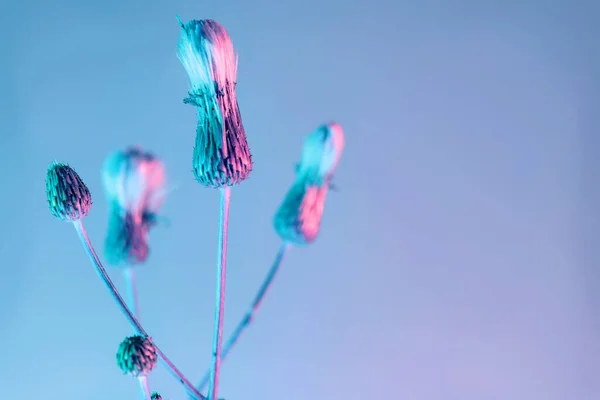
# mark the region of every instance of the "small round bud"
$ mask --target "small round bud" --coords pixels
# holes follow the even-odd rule
[[[57,218],[64,221],[76,221],[86,216],[90,211],[92,204],[92,199],[89,190],[77,173],[68,165],[56,162],[54,162],[48,167],[46,179],[46,193],[50,212]]]
[[[155,347],[150,338],[138,335],[134,335],[125,339],[120,345],[116,357],[118,366],[124,373],[135,377],[148,375],[155,367],[157,363],[157,356]]]

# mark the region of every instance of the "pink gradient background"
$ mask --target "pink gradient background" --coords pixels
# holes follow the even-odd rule
[[[252,328],[223,365],[221,395],[229,400],[381,399],[440,400],[596,400],[600,398],[600,284],[598,268],[598,135],[599,7],[597,1],[356,1],[121,1],[27,0],[2,3],[0,10],[0,133],[3,227],[0,231],[0,341],[3,345],[0,380],[3,396],[12,399],[76,400],[131,399],[138,395],[135,382],[119,373],[114,357],[119,342],[131,331],[94,274],[72,228],[51,218],[44,197],[44,170],[53,159],[69,162],[88,184],[96,201],[85,226],[100,251],[108,219],[99,172],[107,153],[136,142],[160,154],[170,183],[182,185],[166,201],[162,211],[172,224],[152,231],[149,264],[138,273],[142,320],[157,342],[189,379],[197,381],[209,366],[217,237],[218,193],[195,184],[190,170],[196,116],[192,107],[183,105],[188,79],[175,54],[179,28],[175,18],[215,18],[227,27],[240,54],[238,97],[256,167],[249,180],[232,192],[227,304],[225,327],[226,336],[244,312],[279,247],[271,218],[292,180],[304,136],[326,121],[337,120],[346,133],[346,147],[335,178],[340,191],[328,196],[320,237],[312,247],[291,251]],[[184,400],[183,392],[162,367],[151,376],[151,385],[171,400]]]

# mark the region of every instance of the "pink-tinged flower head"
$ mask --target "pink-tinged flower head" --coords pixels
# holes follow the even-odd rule
[[[48,167],[46,179],[46,192],[48,204],[51,212],[55,217],[61,220],[70,222],[79,220],[88,215],[92,205],[92,199],[88,188],[76,172],[69,166],[65,164],[54,162]]]
[[[109,220],[105,244],[105,256],[111,265],[128,267],[146,262],[149,253],[148,234],[150,229],[156,222],[156,215],[164,199],[164,193],[165,175],[163,163],[154,155],[144,151],[139,147],[130,147],[122,151],[118,151],[112,154],[106,159],[102,171],[102,179],[105,191],[109,204]]]
[[[158,359],[155,346],[149,338],[138,335],[134,335],[123,340],[119,346],[116,356],[117,364],[124,374],[128,374],[134,377],[147,376],[155,367]]]
[[[193,153],[193,172],[196,180],[204,186],[215,188],[237,185],[248,177],[252,169],[252,160],[236,96],[237,57],[227,31],[218,23],[212,20],[193,20],[185,24],[180,22],[182,30],[178,46],[178,57],[187,72],[190,82],[189,97],[183,101],[196,107],[198,120],[195,145]]]
[[[321,126],[306,139],[303,146],[301,161],[298,166],[296,179],[288,191],[274,218],[274,228],[283,241],[299,246],[312,243],[317,237],[319,232],[326,199],[334,172],[340,158],[344,145],[343,131],[337,123],[330,123]]]
[[[305,139],[302,153],[301,161],[298,168],[298,175],[308,182],[314,184],[321,185],[330,180],[341,156],[344,145],[344,134],[340,125],[336,123],[332,122],[320,126],[311,134]]]
[[[134,218],[140,219],[145,212],[155,214],[163,203],[165,179],[164,165],[158,158],[151,153],[143,151],[140,147],[134,146],[121,151],[114,152],[105,160],[102,171],[102,179],[105,192],[110,204],[132,214]]]

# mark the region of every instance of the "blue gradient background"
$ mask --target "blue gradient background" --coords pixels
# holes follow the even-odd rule
[[[46,166],[55,159],[74,165],[92,191],[96,202],[85,226],[100,251],[108,219],[98,169],[108,152],[137,142],[165,159],[170,184],[180,185],[162,209],[173,225],[156,229],[151,235],[152,257],[139,276],[143,322],[159,345],[191,380],[196,381],[209,365],[217,237],[218,193],[195,185],[190,171],[195,125],[195,109],[182,104],[188,80],[175,54],[179,30],[175,17],[218,19],[229,31],[240,54],[238,96],[256,167],[250,180],[232,192],[226,335],[240,318],[274,256],[279,244],[270,219],[292,180],[303,137],[321,123],[334,118],[344,126],[348,143],[335,180],[341,191],[329,196],[320,238],[311,248],[293,250],[252,328],[224,365],[220,395],[230,400],[370,399],[469,400],[592,400],[600,398],[600,304],[597,241],[597,192],[598,106],[598,2],[538,1],[316,1],[67,1],[15,0],[1,5],[0,146],[3,163],[0,302],[0,388],[5,399],[134,399],[137,384],[117,369],[114,356],[120,340],[131,331],[95,275],[71,226],[52,219],[46,207],[44,184]],[[152,373],[150,385],[171,400],[184,399],[183,391],[163,368]]]

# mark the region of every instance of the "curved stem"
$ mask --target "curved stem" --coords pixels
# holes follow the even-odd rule
[[[253,300],[248,310],[240,322],[239,322],[234,331],[225,344],[221,353],[222,362],[237,343],[242,334],[251,324],[265,296],[272,284],[290,246],[284,242],[279,249],[274,261]],[[197,387],[197,390],[202,391],[210,379],[210,370],[207,370]]]
[[[137,378],[139,383],[140,389],[141,400],[151,400],[151,396],[149,388],[148,381],[146,376],[140,376]]]
[[[73,222],[75,228],[84,248],[98,275],[118,306],[129,322],[139,334],[149,338],[150,337],[125,303],[111,280],[99,259],[88,237],[82,222],[83,221],[79,220]],[[194,388],[192,384],[185,377],[155,344],[156,353],[161,361],[172,374],[186,389],[190,395],[199,400],[207,400],[204,396]]]
[[[230,187],[225,187],[220,189],[220,209],[219,232],[219,240],[218,255],[216,277],[216,299],[214,319],[211,368],[209,386],[207,397],[208,400],[217,400],[219,378],[221,359],[222,333],[223,327],[226,280],[226,269],[227,243],[230,201]]]

